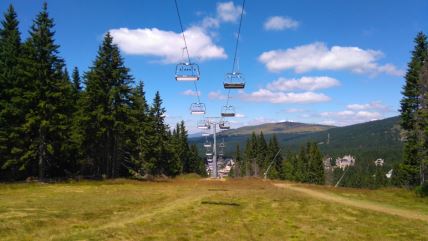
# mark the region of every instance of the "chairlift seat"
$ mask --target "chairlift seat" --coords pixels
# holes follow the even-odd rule
[[[221,115],[223,117],[235,117],[235,109],[234,107],[230,105],[231,106],[225,106],[222,108]]]
[[[208,121],[204,119],[203,120],[199,120],[197,126],[197,128],[206,130],[210,129],[210,125],[209,121]]]
[[[245,78],[242,73],[237,72],[233,72],[231,73],[227,73],[223,84],[225,89],[244,89],[245,87]]]
[[[224,121],[219,124],[219,128],[224,130],[229,129],[230,129],[230,125],[228,121]]]
[[[227,89],[244,89],[245,87],[245,82],[239,82],[235,83],[229,82],[230,83],[224,82],[224,88]]]
[[[206,113],[206,108],[204,103],[192,103],[190,108],[191,114],[196,115],[202,115]]]
[[[199,68],[200,67],[196,64],[194,63],[178,63],[176,67],[175,79],[178,81],[198,81],[200,77]]]

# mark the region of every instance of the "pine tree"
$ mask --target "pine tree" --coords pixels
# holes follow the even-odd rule
[[[269,171],[268,176],[271,178],[279,179],[277,178],[283,178],[284,175],[283,170],[283,159],[281,153],[279,152],[280,150],[278,142],[275,134],[273,134],[269,141],[268,147],[267,150],[267,157],[266,159],[269,164],[268,165],[273,161],[272,167]]]
[[[234,169],[234,173],[235,177],[239,177],[243,174],[241,174],[242,166],[242,161],[240,147],[238,143],[236,146],[235,157],[234,155],[235,164],[233,168]]]
[[[22,66],[21,60],[22,56],[22,47],[20,33],[18,27],[19,24],[16,12],[11,4],[4,15],[4,20],[1,21],[0,34],[0,176],[12,179],[17,178],[16,173],[20,170],[24,170],[25,166],[20,161],[24,149],[22,126],[24,122],[25,114],[25,99],[23,93],[25,92],[24,83],[20,69]]]
[[[252,144],[250,139],[248,137],[247,139],[245,149],[245,157],[244,162],[242,167],[242,171],[245,176],[250,176],[251,174],[251,166],[252,160],[254,157],[252,151]]]
[[[418,114],[419,118],[418,124],[418,128],[420,132],[420,152],[421,157],[420,170],[420,183],[422,184],[427,181],[426,176],[428,161],[428,58],[425,59],[422,67],[420,76],[419,80],[419,84],[421,95],[420,94],[421,103],[421,107]]]
[[[117,177],[123,169],[123,163],[126,159],[126,133],[129,121],[130,97],[131,90],[130,85],[134,79],[129,73],[129,69],[124,66],[124,63],[117,46],[113,44],[113,39],[109,33],[107,33],[90,70],[85,74],[86,84],[86,90],[82,96],[83,114],[80,121],[84,131],[83,146],[89,159],[94,161],[94,170],[97,175],[103,174],[109,177]]]
[[[75,104],[77,104],[79,97],[80,94],[82,90],[81,84],[81,80],[78,68],[76,67],[74,67],[72,74],[72,85],[73,99]]]
[[[313,143],[309,143],[307,150],[308,164],[308,182],[318,184],[324,184],[325,179],[324,176],[324,168],[322,156],[317,145],[318,144],[311,142]]]
[[[412,59],[408,65],[408,69],[405,77],[406,83],[403,89],[403,97],[401,101],[401,126],[405,133],[404,154],[404,161],[397,172],[400,177],[400,182],[403,184],[412,186],[417,185],[420,181],[420,167],[422,158],[420,151],[420,133],[418,130],[418,119],[417,121],[418,111],[421,106],[421,90],[419,85],[420,71],[424,61],[427,59],[428,49],[427,37],[422,33],[418,33],[415,39],[415,47],[412,53]]]
[[[256,148],[257,164],[261,172],[264,172],[269,164],[271,160],[267,160],[267,152],[268,150],[266,140],[262,131],[261,131],[258,137],[257,136]]]
[[[204,160],[199,155],[197,146],[194,144],[193,143],[190,147],[190,156],[189,160],[191,167],[192,165],[193,170],[192,172],[196,173],[201,176],[205,177],[207,176],[207,172],[205,166]]]
[[[196,172],[197,168],[196,166],[191,166],[194,164],[189,161],[190,153],[188,152],[190,152],[188,140],[188,133],[185,127],[184,121],[181,121],[179,125],[178,124],[179,136],[179,143],[178,154],[181,161],[181,165],[184,173],[189,173]]]
[[[71,87],[69,82],[65,80],[64,62],[58,55],[58,50],[59,46],[54,42],[54,22],[49,16],[47,10],[47,4],[45,3],[42,10],[35,19],[30,31],[30,36],[25,45],[25,58],[24,69],[30,90],[28,93],[30,100],[29,106],[30,110],[26,117],[25,130],[27,136],[32,140],[31,144],[27,147],[23,159],[34,168],[38,170],[38,175],[41,180],[45,178],[49,168],[54,170],[59,168],[64,156],[62,150],[65,150],[66,140],[69,139],[70,117],[69,115]],[[51,174],[61,175],[56,171]]]
[[[145,95],[144,86],[143,82],[139,82],[131,91],[130,100],[131,104],[131,108],[129,116],[129,124],[127,130],[127,150],[129,163],[123,164],[134,173],[138,173],[140,175],[144,175],[144,167],[148,149],[150,148],[148,142],[148,137],[150,125],[149,120],[149,107],[146,100]]]

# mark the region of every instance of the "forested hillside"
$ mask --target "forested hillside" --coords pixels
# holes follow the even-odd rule
[[[99,48],[89,69],[81,73],[74,67],[71,78],[65,60],[60,56],[59,45],[55,39],[54,20],[50,17],[45,3],[41,12],[36,16],[30,29],[28,38],[22,42],[17,14],[11,5],[6,12],[0,26],[0,181],[22,180],[28,178],[41,180],[58,179],[81,176],[89,178],[113,178],[127,176],[137,177],[163,175],[174,176],[184,173],[196,172],[204,176],[205,170],[203,159],[199,157],[196,147],[187,143],[187,131],[183,122],[179,123],[175,128],[170,128],[165,121],[165,111],[160,93],[156,91],[155,98],[150,103],[146,100],[143,82],[135,81],[125,64],[118,47],[113,42],[112,36],[107,32]]]

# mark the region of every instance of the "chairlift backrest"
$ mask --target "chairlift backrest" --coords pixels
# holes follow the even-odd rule
[[[206,113],[206,108],[204,103],[192,103],[190,108],[191,114],[196,115],[201,115]]]
[[[210,129],[210,125],[208,121],[206,120],[199,120],[197,126],[199,129],[206,129],[204,130]]]
[[[230,125],[228,121],[223,121],[219,124],[219,128],[222,129],[230,129]]]
[[[195,81],[199,80],[200,76],[199,67],[197,64],[193,63],[178,63],[176,67],[175,79],[178,81]]]
[[[245,78],[242,73],[237,72],[233,72],[231,73],[227,73],[225,77],[224,84],[224,88],[227,89],[241,89],[245,88]]]

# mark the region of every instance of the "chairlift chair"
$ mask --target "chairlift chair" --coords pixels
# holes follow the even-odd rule
[[[207,141],[204,143],[204,147],[206,148],[210,148],[211,147],[211,143]]]
[[[232,105],[226,106],[228,105],[224,106],[223,107],[221,112],[221,116],[224,117],[235,117],[235,109]]]
[[[176,81],[198,81],[200,77],[199,67],[197,64],[193,63],[183,62],[185,63],[181,63],[177,64],[176,69],[175,77]]]
[[[225,89],[244,89],[245,87],[245,77],[239,72],[234,72],[230,73],[227,73],[223,84]]]
[[[191,114],[196,115],[201,115],[206,113],[206,108],[204,103],[192,103],[190,107]]]
[[[197,126],[197,128],[206,130],[210,129],[210,125],[208,121],[206,120],[199,120]]]
[[[229,129],[230,129],[230,123],[227,121],[222,121],[221,123],[220,121],[219,128],[224,130]]]

